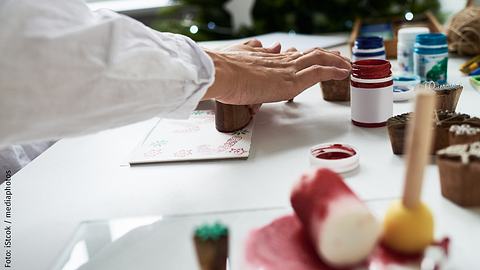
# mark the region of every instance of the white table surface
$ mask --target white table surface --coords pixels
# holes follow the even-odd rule
[[[348,104],[330,103],[323,101],[318,84],[296,98],[293,104],[281,103],[264,105],[256,117],[251,156],[246,160],[173,163],[130,167],[120,165],[155,123],[155,119],[133,125],[86,136],[61,140],[12,178],[13,197],[13,269],[50,269],[80,222],[86,220],[118,218],[132,216],[196,213],[287,206],[290,189],[302,173],[309,168],[307,152],[312,145],[325,142],[345,142],[359,148],[361,169],[346,177],[347,184],[363,199],[373,201],[398,197],[401,191],[404,166],[403,157],[393,156],[386,128],[368,129],[355,127],[350,122],[350,109]],[[427,169],[423,195],[435,214],[438,227],[437,235],[450,235],[455,244],[454,261],[457,269],[469,269],[480,264],[478,245],[480,241],[480,211],[458,207],[440,196],[437,166],[431,164]],[[461,76],[457,66],[465,60],[451,58],[449,64],[449,81],[465,85],[457,111],[479,116],[480,93],[474,91],[465,77]],[[394,114],[411,111],[412,102],[394,104]],[[349,48],[344,45],[336,48],[346,55]],[[316,44],[299,44],[305,46]]]

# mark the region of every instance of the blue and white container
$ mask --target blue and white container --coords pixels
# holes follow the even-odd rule
[[[420,83],[420,79],[418,76],[414,75],[406,74],[402,74],[404,75],[393,76],[393,98],[394,102],[397,102],[404,101],[412,99],[415,95],[414,90],[415,86],[419,84]]]
[[[446,35],[439,33],[431,33],[429,34],[423,34],[417,35],[414,47],[414,73],[419,76],[422,82],[428,81],[432,81],[439,84],[445,84],[447,80],[448,48]]]
[[[401,72],[409,74],[413,74],[414,70],[414,45],[416,40],[416,36],[420,34],[429,33],[429,28],[425,27],[407,27],[399,29],[397,37],[398,37],[397,48],[397,62]]]
[[[381,37],[373,36],[364,36],[358,37],[355,41],[354,46],[352,49],[352,60],[355,61],[369,59],[375,59],[386,60],[386,55],[383,40]]]

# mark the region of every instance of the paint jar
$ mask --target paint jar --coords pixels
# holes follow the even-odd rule
[[[362,127],[380,127],[385,126],[387,121],[393,115],[393,81],[390,62],[385,60],[370,59],[357,61],[352,64],[351,87],[351,118],[353,124]]]
[[[363,37],[358,37],[355,41],[354,45],[352,49],[352,60],[355,61],[367,59],[381,59],[385,60],[386,58],[385,49],[382,37],[372,36],[365,36]]]
[[[352,146],[347,144],[337,143],[325,143],[323,144],[316,145],[310,148],[310,163],[312,167],[319,167],[328,168],[338,173],[343,173],[351,171],[355,169],[359,166],[359,158],[358,151]]]
[[[419,76],[422,82],[427,81],[432,81],[441,84],[445,84],[447,80],[448,48],[447,43],[447,37],[441,33],[432,33],[428,34],[423,34],[417,35],[414,47],[414,73]]]
[[[425,27],[405,27],[407,28],[402,28],[398,31],[397,56],[397,61],[401,72],[413,74],[414,70],[414,62],[413,57],[414,47],[416,36],[420,34],[429,33],[429,28]]]

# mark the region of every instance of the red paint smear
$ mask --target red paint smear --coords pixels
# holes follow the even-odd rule
[[[290,215],[279,218],[270,224],[257,230],[251,232],[246,244],[246,260],[253,269],[276,270],[326,270],[331,269],[320,260],[316,254],[307,237],[299,220],[294,215]]]
[[[304,230],[301,223],[295,215],[288,215],[279,218],[267,225],[250,233],[246,243],[246,261],[250,269],[279,270],[338,270],[340,269],[331,267],[320,260],[310,243]],[[393,252],[382,245],[378,245],[368,260],[364,265],[358,265],[351,268],[343,268],[342,270],[358,269],[359,266],[368,267],[373,264],[379,269],[383,269],[392,264],[400,265],[413,264],[419,264],[423,256],[422,254],[406,256]],[[449,244],[449,239],[445,238],[442,242],[431,244],[441,246],[447,253]]]

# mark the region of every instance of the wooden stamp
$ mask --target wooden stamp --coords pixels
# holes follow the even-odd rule
[[[249,105],[236,105],[224,104],[216,100],[215,119],[216,129],[221,132],[233,132],[241,129],[245,127],[249,124],[253,117],[253,113]]]
[[[205,224],[195,229],[193,240],[199,264],[201,270],[226,270],[227,266],[229,234],[228,228],[225,225],[218,223],[211,225]]]
[[[329,101],[350,101],[350,76],[348,76],[348,77],[342,80],[336,80],[324,81],[320,83],[324,100]]]

